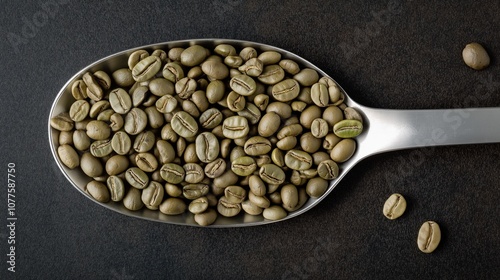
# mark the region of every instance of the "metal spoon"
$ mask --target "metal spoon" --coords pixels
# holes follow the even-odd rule
[[[327,196],[341,181],[344,176],[359,162],[365,158],[376,154],[396,150],[432,146],[489,143],[500,142],[500,108],[441,109],[437,110],[394,110],[370,108],[359,104],[349,98],[345,91],[341,89],[345,95],[345,104],[356,109],[364,116],[364,132],[356,138],[357,142],[357,150],[350,160],[342,164],[339,177],[331,182],[325,194],[316,199],[310,198],[302,208],[289,214],[282,221],[298,216],[311,209]],[[156,49],[168,50],[174,47],[186,47],[196,44],[212,49],[219,44],[230,44],[240,49],[249,46],[261,51],[273,50],[281,53],[283,58],[293,59],[304,67],[315,69],[320,75],[330,77],[326,73],[305,59],[285,50],[268,45],[247,41],[220,39],[198,39],[192,40],[176,41],[149,45],[127,50],[108,56],[89,65],[74,75],[61,89],[54,101],[50,113],[49,119],[68,109],[74,100],[71,94],[71,84],[82,76],[85,72],[103,70],[109,73],[120,68],[127,67],[128,56],[135,50],[144,49],[150,52]],[[55,161],[64,175],[75,188],[88,198],[104,207],[129,216],[160,222],[181,225],[198,226],[192,214],[188,213],[175,216],[169,216],[157,211],[152,211],[145,208],[139,211],[131,211],[125,208],[122,203],[101,203],[96,201],[84,191],[85,185],[91,180],[80,170],[70,170],[61,163],[56,152],[58,144],[58,132],[48,124],[48,132],[50,145]],[[226,218],[219,215],[215,223],[209,227],[236,227],[262,225],[272,223],[277,221],[266,220],[261,216],[252,216],[242,212],[237,217]]]

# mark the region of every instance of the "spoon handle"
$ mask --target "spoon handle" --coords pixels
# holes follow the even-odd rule
[[[358,151],[363,157],[384,152],[411,148],[435,146],[489,143],[500,142],[500,108],[468,108],[446,109],[416,110],[403,110],[381,109],[365,107],[361,109],[367,120],[367,131],[361,139]]]

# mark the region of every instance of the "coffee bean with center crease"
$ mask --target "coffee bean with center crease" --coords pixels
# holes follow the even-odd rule
[[[156,75],[160,69],[162,64],[160,59],[156,56],[150,56],[141,60],[133,67],[132,71],[132,75],[135,81],[140,82],[146,81],[150,79]]]
[[[313,163],[312,157],[307,153],[303,151],[299,150],[289,150],[285,155],[285,162],[286,166],[294,170],[305,170],[311,168],[311,167]]]
[[[219,143],[217,137],[213,133],[209,132],[202,132],[196,139],[196,153],[200,161],[207,163],[211,162],[217,158],[219,154],[220,148]]]
[[[204,178],[205,176],[203,168],[198,164],[196,163],[187,163],[183,165],[183,167],[185,171],[185,179],[184,177],[185,182],[192,184],[200,183]]]
[[[222,175],[224,172],[226,168],[226,162],[223,158],[218,158],[213,161],[207,164],[205,167],[204,172],[205,170],[205,175],[210,178],[216,178]]]
[[[184,179],[185,175],[185,170],[180,165],[173,163],[167,163],[162,166],[160,172],[162,178],[167,182],[173,184],[177,184],[181,183]]]
[[[268,139],[261,136],[253,136],[246,141],[244,145],[244,150],[246,154],[252,156],[268,154],[271,150],[272,146],[270,141]]]
[[[188,138],[193,137],[197,134],[198,130],[198,125],[194,118],[190,115],[187,113],[183,111],[178,111],[180,112],[175,113],[171,121],[171,125],[173,130],[180,136]]]
[[[107,177],[106,184],[110,193],[111,199],[111,200],[116,202],[122,200],[125,194],[125,185],[123,181],[120,177],[114,175]]]
[[[135,161],[138,167],[142,170],[146,172],[152,172],[156,170],[158,166],[158,162],[156,158],[153,154],[149,153],[138,153],[135,158]]]
[[[71,119],[76,122],[84,120],[87,116],[90,110],[90,104],[85,100],[77,100],[72,104],[70,108],[69,113]]]
[[[223,135],[228,138],[233,139],[241,138],[247,135],[249,131],[248,122],[246,118],[239,116],[233,116],[229,117],[224,120],[222,130],[223,128]]]
[[[50,119],[50,125],[55,129],[61,131],[71,131],[74,127],[74,122],[71,118],[68,112],[63,112],[54,117]]]
[[[89,149],[91,153],[94,157],[101,157],[99,158],[105,157],[111,154],[113,151],[111,144],[111,141],[108,139],[104,140],[101,140],[92,142]]]
[[[285,174],[283,170],[281,168],[274,164],[265,164],[260,168],[259,173],[259,175],[263,181],[269,184],[282,184],[285,180]]]
[[[153,181],[151,181],[148,186],[142,192],[141,199],[146,207],[149,209],[156,210],[159,206],[163,200],[164,194],[164,189],[163,185],[157,182]]]
[[[230,80],[229,84],[232,90],[241,95],[246,96],[252,95],[255,92],[256,88],[256,84],[254,80],[249,76],[245,75],[237,75]]]
[[[243,157],[238,158],[231,163],[231,170],[236,174],[239,176],[248,176],[252,174],[256,170],[257,166],[254,159],[251,157],[247,156],[243,156]]]
[[[221,112],[216,108],[211,108],[203,112],[199,118],[200,125],[204,128],[206,129],[210,129],[214,128],[219,125],[222,121],[223,120],[223,116]]]
[[[123,89],[122,88],[118,88],[113,90],[109,93],[109,99],[110,105],[115,112],[121,114],[126,114],[132,107],[132,101],[129,94]]]
[[[145,128],[147,124],[147,116],[146,114],[142,109],[138,108],[132,108],[127,114],[125,118],[124,128],[127,133],[131,135],[136,135],[143,131]]]
[[[361,122],[357,120],[342,120],[334,125],[333,130],[336,135],[342,138],[353,138],[357,136],[362,132],[363,128],[363,126]]]
[[[143,189],[146,188],[149,182],[149,178],[147,174],[144,171],[137,167],[131,167],[126,170],[125,174],[125,178],[128,183],[135,188],[139,189]]]
[[[83,76],[82,78],[85,83],[87,87],[87,96],[91,99],[95,101],[99,101],[100,100],[104,97],[104,93],[103,90],[95,78],[93,74],[86,72]]]
[[[318,174],[320,177],[326,180],[332,180],[338,177],[339,172],[339,168],[337,164],[332,160],[325,160],[320,163],[317,168]]]
[[[296,98],[299,94],[300,90],[300,86],[298,82],[296,80],[292,79],[286,79],[274,85],[271,92],[272,96],[277,100],[283,102],[287,102],[292,100]]]

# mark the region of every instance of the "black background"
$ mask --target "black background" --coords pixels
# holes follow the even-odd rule
[[[403,1],[253,1],[231,0],[187,1],[85,1],[67,0],[11,1],[2,0],[0,12],[1,89],[0,94],[0,179],[0,278],[35,279],[496,279],[500,273],[500,179],[500,144],[440,147],[417,161],[415,149],[376,155],[363,161],[353,169],[333,192],[314,209],[294,219],[259,227],[224,229],[193,228],[152,222],[128,217],[108,210],[83,197],[63,176],[56,166],[49,148],[47,125],[50,105],[65,82],[86,65],[115,52],[152,43],[193,38],[231,38],[260,42],[290,50],[314,63],[337,80],[353,99],[364,105],[383,108],[408,109],[500,106],[500,80],[498,60],[500,52],[500,1]],[[10,161],[16,164],[16,273],[7,272],[7,165]],[[441,226],[443,237],[438,249],[432,254],[420,253],[416,241],[419,227],[425,220],[436,220]],[[462,47],[473,40],[482,43],[492,58],[491,66],[481,72],[466,67],[461,58]],[[398,220],[390,221],[381,214],[384,201],[393,192],[403,193],[409,202],[407,212]]]

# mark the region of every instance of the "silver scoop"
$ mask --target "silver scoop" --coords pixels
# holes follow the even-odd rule
[[[340,88],[344,94],[346,105],[354,108],[364,116],[364,132],[356,138],[357,144],[357,150],[350,160],[340,165],[340,175],[330,183],[326,192],[318,199],[310,198],[301,209],[291,213],[285,218],[277,221],[284,221],[305,213],[325,198],[341,181],[356,164],[365,158],[380,153],[404,149],[433,146],[488,143],[500,142],[500,108],[439,109],[435,110],[398,110],[370,108],[359,104],[348,97],[344,90]],[[74,81],[81,78],[86,71],[94,72],[102,69],[111,74],[114,70],[127,67],[128,56],[133,52],[139,49],[144,49],[151,52],[157,49],[168,50],[175,47],[186,47],[196,44],[212,49],[219,44],[230,44],[239,49],[246,47],[253,47],[260,51],[274,50],[281,53],[282,57],[294,60],[302,67],[308,67],[314,69],[322,76],[330,77],[326,73],[308,61],[299,56],[285,50],[268,45],[248,41],[219,39],[197,39],[193,40],[174,41],[144,46],[116,53],[95,62],[84,68],[74,75],[62,88],[54,100],[49,117],[48,131],[50,147],[56,163],[61,171],[71,184],[86,197],[104,207],[122,214],[152,221],[181,225],[198,226],[194,219],[194,215],[187,212],[176,216],[165,215],[158,210],[154,211],[144,208],[138,211],[131,211],[125,208],[121,202],[100,203],[93,199],[85,190],[85,186],[91,179],[78,169],[71,170],[62,164],[57,155],[58,137],[59,132],[50,127],[50,119],[62,112],[68,111],[74,99],[71,94],[71,86]],[[242,212],[238,216],[229,218],[218,215],[217,220],[210,227],[237,227],[262,225],[277,222],[265,219],[261,216],[253,216]]]

